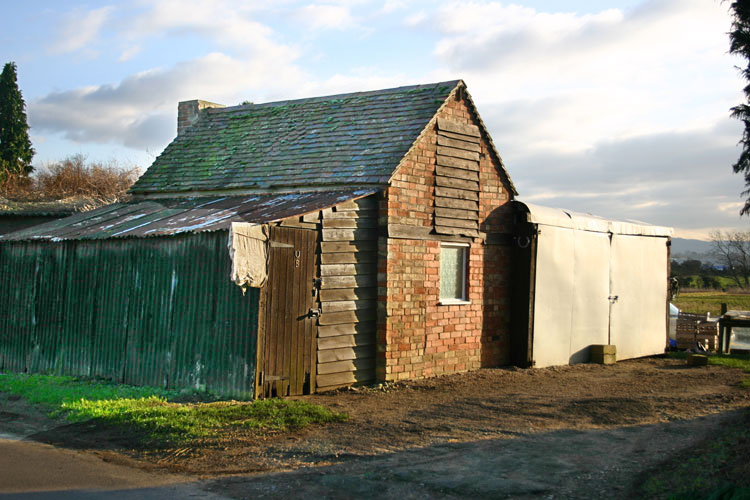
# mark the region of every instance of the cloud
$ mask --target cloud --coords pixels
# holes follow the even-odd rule
[[[386,0],[383,6],[382,11],[384,13],[390,13],[407,8],[407,2],[404,0]]]
[[[78,8],[65,15],[61,22],[58,35],[55,41],[50,47],[50,51],[55,54],[61,54],[73,52],[87,47],[93,41],[97,38],[102,27],[110,17],[114,9],[111,5],[84,12]]]
[[[442,73],[466,79],[472,94],[483,109],[500,104],[515,113],[523,113],[537,121],[528,134],[515,134],[531,138],[542,147],[560,151],[584,150],[603,138],[632,136],[678,128],[701,127],[707,117],[714,121],[718,108],[723,112],[742,98],[732,57],[727,54],[730,21],[725,4],[700,0],[650,0],[631,10],[609,9],[593,14],[542,12],[530,8],[498,3],[461,2],[448,4],[436,10],[419,27],[432,26],[438,38],[434,54],[444,67]]]
[[[427,14],[423,11],[418,11],[413,14],[409,16],[404,20],[404,24],[407,26],[415,27],[420,25],[426,22],[428,18]]]
[[[324,29],[334,29],[343,30],[351,28],[356,25],[356,21],[352,16],[347,6],[342,5],[320,4],[311,4],[302,8],[297,11],[297,16],[313,29],[321,30]]]
[[[127,48],[122,52],[120,57],[118,58],[118,62],[124,62],[130,60],[141,52],[142,48],[140,45],[134,45]]]
[[[705,129],[654,134],[599,143],[587,151],[564,154],[544,153],[515,158],[504,157],[519,192],[521,200],[585,212],[616,219],[627,218],[689,230],[700,228],[740,226],[738,199],[743,179],[731,173],[731,164],[738,153],[735,144],[741,130],[739,124],[725,118],[712,127]]]
[[[174,135],[177,101],[198,98],[229,104],[237,104],[247,97],[287,95],[294,93],[305,79],[303,74],[287,61],[261,58],[248,60],[236,59],[221,53],[213,53],[201,58],[180,63],[170,68],[150,70],[127,77],[118,84],[94,86],[52,93],[29,104],[30,123],[35,130],[60,133],[65,138],[76,142],[119,143],[135,149],[161,150]],[[269,90],[266,79],[267,74],[275,74],[281,83]]]

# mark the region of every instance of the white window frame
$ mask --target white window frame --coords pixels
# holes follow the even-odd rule
[[[468,297],[468,260],[470,244],[466,243],[441,242],[440,246],[441,250],[440,257],[440,262],[439,275],[441,281],[443,276],[442,269],[442,248],[461,248],[465,251],[462,252],[463,260],[461,269],[463,270],[461,278],[462,278],[461,288],[462,292],[461,298],[445,297],[447,298],[442,297],[442,283],[439,283],[439,292],[441,295],[439,299],[439,305],[455,305],[470,304]]]

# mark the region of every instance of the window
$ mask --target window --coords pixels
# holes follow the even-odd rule
[[[446,304],[467,303],[466,285],[468,245],[465,244],[441,243],[440,264],[440,304]]]

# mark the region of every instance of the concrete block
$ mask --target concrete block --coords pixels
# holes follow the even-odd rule
[[[708,358],[706,355],[694,354],[690,354],[687,359],[688,366],[707,366],[708,362]]]
[[[601,364],[614,364],[616,361],[616,345],[590,345],[590,358],[591,362]]]

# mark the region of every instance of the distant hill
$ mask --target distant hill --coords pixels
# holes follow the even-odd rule
[[[695,259],[705,263],[715,263],[716,259],[713,255],[713,246],[711,242],[702,240],[678,238],[672,238],[671,258],[679,260]]]

